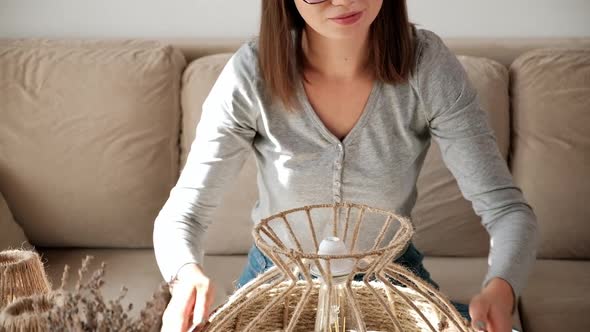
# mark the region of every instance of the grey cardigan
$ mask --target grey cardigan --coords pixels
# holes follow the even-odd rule
[[[417,195],[416,182],[432,138],[440,145],[444,161],[456,179],[465,198],[471,201],[474,209],[493,241],[489,256],[489,266],[482,287],[493,277],[500,277],[510,283],[516,296],[520,295],[535,259],[538,240],[538,225],[531,207],[525,200],[520,189],[514,185],[512,177],[499,151],[485,112],[480,108],[477,94],[458,59],[434,32],[417,28],[417,68],[408,83],[396,85],[375,82],[362,116],[342,142],[325,127],[310,105],[300,80],[294,89],[303,109],[288,113],[279,103],[270,103],[265,95],[257,61],[257,39],[245,43],[232,57],[220,75],[203,105],[202,115],[186,165],[177,183],[155,221],[154,244],[157,261],[164,278],[170,280],[185,263],[203,261],[203,240],[213,211],[219,204],[224,189],[238,173],[249,154],[254,152],[257,164],[259,197],[252,210],[251,219],[255,223],[263,218],[284,210],[317,203],[350,202],[365,204],[409,216],[415,204]],[[367,246],[373,243],[378,227],[365,229],[359,241]]]

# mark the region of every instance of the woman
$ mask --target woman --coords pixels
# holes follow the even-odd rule
[[[439,143],[446,164],[456,178],[465,197],[470,200],[493,240],[489,269],[480,291],[469,304],[453,303],[477,330],[503,332],[511,330],[511,316],[536,254],[537,225],[534,213],[515,184],[499,152],[485,113],[479,107],[477,95],[460,63],[434,32],[415,28],[408,20],[405,0],[263,0],[260,36],[240,48],[225,67],[204,103],[196,137],[181,177],[156,220],[154,232],[154,245],[159,266],[166,280],[174,279],[173,296],[164,316],[164,328],[185,331],[191,323],[198,324],[207,318],[213,296],[212,284],[200,265],[204,256],[201,246],[212,211],[218,204],[224,188],[238,172],[250,150],[255,152],[258,168],[259,199],[252,212],[253,222],[282,210],[316,203],[349,201],[363,203],[409,216],[416,200],[416,181],[432,137]],[[239,287],[272,264],[255,246],[250,251],[248,264],[238,282]],[[438,288],[422,264],[422,254],[412,244],[398,261]]]

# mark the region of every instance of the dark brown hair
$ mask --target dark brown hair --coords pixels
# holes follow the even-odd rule
[[[263,0],[259,38],[259,65],[266,89],[272,98],[280,100],[290,109],[297,106],[294,94],[297,76],[303,72],[304,57],[301,45],[302,32],[306,23],[299,13],[293,0]],[[377,79],[387,83],[396,84],[406,82],[414,69],[415,65],[414,25],[408,21],[406,0],[383,0],[382,8],[371,26],[369,36],[369,62]]]

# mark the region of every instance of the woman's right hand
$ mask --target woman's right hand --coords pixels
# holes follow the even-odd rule
[[[209,310],[214,298],[214,292],[213,285],[209,278],[205,275],[200,266],[196,264],[186,264],[179,271],[176,279],[171,287],[171,291],[172,297],[163,315],[161,332],[186,332],[192,326],[196,326],[206,321],[209,316]]]

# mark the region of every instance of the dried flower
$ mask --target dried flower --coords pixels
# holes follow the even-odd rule
[[[56,303],[48,313],[49,330],[86,331],[123,331],[127,332],[146,331],[160,331],[162,315],[170,299],[167,283],[163,282],[145,305],[137,317],[130,314],[133,307],[132,303],[124,307],[122,303],[127,293],[127,288],[123,286],[117,299],[106,301],[101,292],[101,288],[104,284],[104,277],[107,265],[103,262],[98,270],[94,271],[88,281],[82,282],[88,270],[92,257],[88,256],[82,261],[82,265],[78,272],[78,278],[73,291],[65,291],[70,266],[65,266],[60,288],[54,291],[60,295],[60,303]]]

